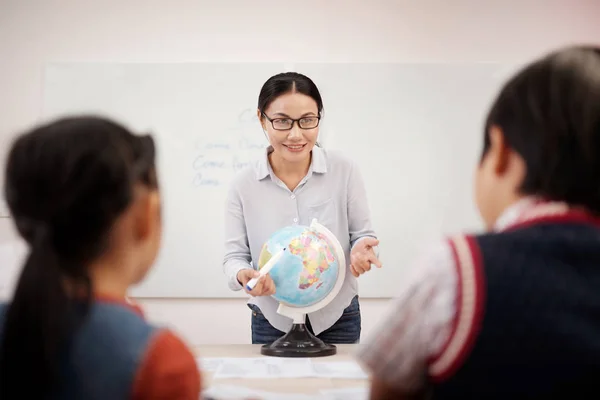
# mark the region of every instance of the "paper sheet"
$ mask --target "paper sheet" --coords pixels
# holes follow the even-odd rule
[[[328,379],[368,379],[368,376],[355,361],[335,362],[314,362],[309,358],[276,358],[266,357],[244,358],[211,358],[207,357],[197,359],[200,369],[214,373],[214,379],[239,378],[298,378],[307,377]]]
[[[249,399],[272,400],[338,400],[334,397],[326,394],[313,394],[309,395],[303,394],[276,393],[256,390],[238,386],[228,385],[213,385],[202,393],[202,400],[234,400]]]
[[[301,394],[277,393],[246,388],[246,387],[230,385],[213,385],[202,393],[202,400],[234,400],[249,399],[272,400],[369,400],[369,389],[367,386],[363,387],[334,389],[320,390],[318,394]]]
[[[339,389],[335,389],[321,390],[320,394],[331,400],[369,400],[369,396],[370,390],[367,384],[366,386],[362,387],[345,388]]]
[[[357,379],[368,379],[368,375],[363,370],[358,363],[351,361],[346,362],[316,362],[312,364],[317,377],[328,378]]]
[[[314,376],[314,370],[310,359],[284,358],[276,358],[261,357],[257,358],[226,358],[222,359],[215,371],[214,379],[239,378],[297,378]]]
[[[216,372],[219,366],[223,363],[226,358],[211,358],[208,357],[204,358],[198,358],[197,361],[198,364],[200,369],[204,371],[212,372]]]

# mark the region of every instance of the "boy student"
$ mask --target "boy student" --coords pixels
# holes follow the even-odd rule
[[[8,155],[5,180],[6,199],[18,231],[31,248],[10,304],[0,306],[0,396],[1,400],[24,399],[163,399],[198,400],[201,388],[200,375],[193,355],[179,338],[168,330],[156,328],[145,321],[140,309],[126,300],[127,288],[143,279],[156,258],[161,238],[160,195],[158,187],[153,140],[148,136],[137,136],[112,121],[93,117],[78,117],[58,120],[38,127],[18,137]]]
[[[436,245],[414,265],[414,272],[370,342],[360,349],[358,358],[372,374],[371,399],[407,399],[430,395],[434,398],[518,399],[579,398],[597,396],[600,374],[600,47],[578,46],[560,49],[528,65],[505,84],[490,111],[485,125],[483,150],[475,181],[476,203],[489,231],[478,235],[458,235]]]

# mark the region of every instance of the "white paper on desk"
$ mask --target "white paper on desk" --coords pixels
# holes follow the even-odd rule
[[[314,370],[310,359],[302,358],[273,358],[261,357],[259,358],[224,358],[217,368],[213,379],[240,378],[298,378],[314,376]]]
[[[213,399],[218,400],[224,400],[243,399],[256,397],[256,391],[248,388],[235,386],[231,385],[212,385],[207,389],[202,392],[202,400],[209,400]]]
[[[363,370],[358,363],[351,361],[346,362],[317,362],[313,363],[313,367],[316,377],[329,378],[354,379],[368,379],[368,375]]]
[[[337,398],[327,394],[311,394],[313,395],[301,394],[276,393],[251,389],[245,387],[229,385],[214,385],[202,392],[202,400],[234,400],[249,399],[272,400],[337,400]]]
[[[370,391],[368,385],[363,387],[358,387],[337,389],[333,389],[321,390],[320,393],[321,394],[332,400],[369,400]]]
[[[223,363],[226,358],[217,358],[205,357],[201,357],[196,360],[198,365],[201,370],[209,372],[216,372],[219,366]]]

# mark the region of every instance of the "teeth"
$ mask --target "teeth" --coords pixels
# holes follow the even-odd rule
[[[303,147],[303,145],[299,145],[301,146],[288,146],[289,148],[294,149],[299,149]]]

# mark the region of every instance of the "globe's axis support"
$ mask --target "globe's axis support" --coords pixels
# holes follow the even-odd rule
[[[292,327],[288,333],[271,344],[266,344],[261,347],[261,354],[269,356],[294,358],[307,357],[322,357],[335,355],[337,351],[336,345],[326,343],[312,334],[303,323],[294,323]]]

